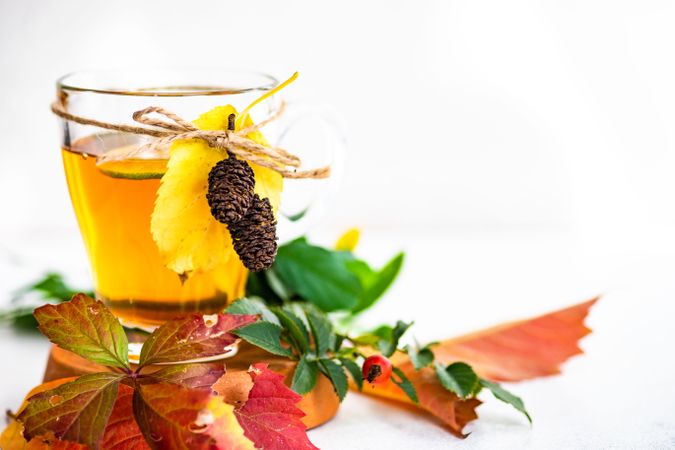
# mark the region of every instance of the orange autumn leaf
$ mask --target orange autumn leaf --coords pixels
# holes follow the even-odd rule
[[[415,387],[419,400],[419,406],[440,419],[454,435],[461,437],[465,436],[462,431],[466,424],[478,418],[475,410],[482,402],[475,398],[462,399],[450,392],[441,385],[432,368],[425,368],[416,372],[411,364],[405,367],[399,366]],[[411,403],[410,398],[396,385],[390,380],[384,384],[376,385],[364,385],[362,392],[368,394],[406,403]]]
[[[29,441],[25,447],[25,450],[87,450],[86,446],[78,443],[60,440],[51,435],[41,436],[35,437]]]
[[[437,361],[447,364],[457,361],[462,361],[472,366],[479,376],[494,381],[520,381],[560,373],[560,366],[569,358],[582,352],[577,342],[592,331],[583,324],[591,306],[599,299],[597,298],[557,311],[533,318],[505,324],[457,338],[443,341],[433,349]]]
[[[134,390],[130,387],[120,383],[118,390],[118,395],[104,432],[101,444],[101,448],[107,450],[150,450],[133,416],[133,406],[132,401]]]
[[[580,304],[534,318],[508,323],[460,337],[446,340],[433,347],[436,360],[444,364],[462,361],[472,366],[479,376],[496,381],[517,381],[560,373],[560,365],[572,356],[582,352],[577,342],[591,331],[583,324],[590,308],[597,300],[596,298]],[[463,436],[462,430],[467,423],[477,418],[475,409],[481,402],[474,398],[462,400],[442,386],[431,367],[416,371],[407,355],[399,352],[392,356],[392,363],[403,371],[416,388],[420,407],[442,420],[455,435]],[[389,380],[386,384],[363,388],[364,393],[407,403],[411,402],[407,395]]]

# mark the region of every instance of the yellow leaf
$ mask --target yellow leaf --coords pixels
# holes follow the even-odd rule
[[[208,189],[208,175],[212,167],[219,161],[227,157],[225,150],[209,147],[205,141],[196,139],[173,142],[171,147],[167,170],[161,181],[151,221],[151,232],[167,267],[179,274],[188,275],[223,268],[222,272],[228,273],[223,266],[235,264],[229,260],[237,257],[233,251],[231,238],[227,226],[215,220],[211,215],[206,196]],[[278,209],[282,187],[282,177],[277,172],[251,164],[256,179],[255,190],[261,197],[269,198],[274,210]],[[198,128],[206,130],[222,130],[227,129],[229,115],[238,113],[232,105],[218,107],[201,115],[194,123]],[[259,143],[268,144],[260,132],[252,133],[249,137]],[[243,126],[252,125],[252,120],[248,117],[242,122]]]
[[[256,178],[255,191],[261,198],[268,198],[276,215],[280,202],[280,195],[283,188],[283,179],[281,175],[271,169],[252,164],[251,165]],[[298,72],[295,72],[292,76],[269,91],[265,93],[248,105],[237,118],[236,123],[236,129],[241,129],[254,124],[248,112],[257,105],[274,95],[295,81],[298,77]],[[263,135],[259,132],[248,133],[247,137],[262,145],[269,145]]]
[[[277,171],[251,163],[249,163],[254,172],[255,180],[255,184],[254,191],[262,198],[268,198],[275,214],[277,213],[280,203],[281,197],[281,193],[283,189],[283,178]],[[257,131],[247,135],[247,137],[260,144],[265,145],[269,145],[267,141],[264,137],[261,132]],[[253,125],[253,121],[247,114],[242,122],[242,127]]]
[[[351,228],[344,233],[337,241],[335,245],[335,249],[339,251],[353,251],[358,244],[360,237],[360,230],[357,228]]]
[[[233,450],[254,450],[255,448],[251,440],[246,437],[243,429],[239,423],[234,413],[234,406],[224,402],[222,397],[216,395],[209,403],[208,410],[212,413],[213,421],[209,434],[213,437],[218,444],[218,448]]]
[[[277,211],[280,203],[280,197],[283,186],[283,178],[279,173],[268,168],[262,167],[253,163],[249,163],[254,172],[255,178],[255,192],[262,198],[268,198],[275,212]],[[236,109],[230,105],[217,107],[210,111],[201,115],[194,123],[198,128],[205,130],[222,130],[227,129],[229,115],[233,113],[237,114]],[[235,131],[252,125],[254,124],[249,114],[245,112],[237,116],[235,123]],[[260,131],[249,133],[246,137],[262,145],[269,146],[268,142]],[[258,99],[246,108],[246,111],[273,92],[275,92],[280,88],[275,88],[275,90],[269,92]],[[223,151],[217,150],[221,155],[219,159],[223,159]]]
[[[23,436],[24,427],[21,423],[11,418],[6,428],[0,433],[0,449],[5,450],[49,450],[53,448],[60,450],[81,450],[85,447],[78,444],[58,441],[53,438],[53,436],[48,436],[44,439],[39,436],[35,437],[28,443]],[[31,390],[26,396],[26,398],[16,413],[17,415],[27,407],[27,399],[37,394],[57,387],[67,382],[74,380],[74,377],[58,379],[41,384]],[[48,444],[53,441],[54,445]]]
[[[208,188],[208,175],[212,167],[223,158],[221,153],[200,140],[175,142],[172,146],[166,172],[159,187],[151,222],[151,232],[167,267],[179,274],[189,274],[196,271],[207,271],[214,268],[217,264],[226,262],[232,255],[232,244],[227,227],[214,219],[211,215],[206,196]]]
[[[23,426],[18,422],[12,419],[0,436],[0,449],[6,449],[21,450],[25,449],[27,443],[23,436]]]

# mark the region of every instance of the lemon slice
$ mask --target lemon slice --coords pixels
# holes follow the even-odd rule
[[[115,178],[138,180],[149,179],[160,179],[166,173],[167,169],[168,152],[164,153],[143,146],[133,145],[125,145],[110,150],[97,157],[96,167],[106,175]]]
[[[160,179],[166,173],[167,167],[167,161],[158,159],[129,159],[118,161],[109,161],[98,165],[99,170],[108,176],[115,178],[120,178],[137,180],[152,179]]]

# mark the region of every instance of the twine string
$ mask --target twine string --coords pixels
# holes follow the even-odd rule
[[[201,139],[210,146],[230,152],[247,161],[275,171],[286,178],[303,179],[316,179],[325,178],[330,175],[330,166],[309,170],[297,170],[301,165],[300,158],[281,148],[262,145],[247,137],[250,134],[258,131],[266,125],[276,120],[283,114],[285,107],[284,102],[275,113],[256,124],[248,126],[236,132],[225,130],[201,130],[179,116],[161,107],[153,106],[134,112],[132,116],[133,120],[143,126],[109,123],[69,113],[61,102],[55,101],[51,106],[52,112],[63,119],[84,125],[91,125],[101,128],[157,138],[135,150],[134,155],[149,150],[163,150],[168,157],[168,145],[177,140]]]

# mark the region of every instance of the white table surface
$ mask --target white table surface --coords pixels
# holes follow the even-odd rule
[[[485,402],[478,410],[480,418],[466,429],[473,432],[465,441],[455,438],[430,417],[350,392],[336,419],[310,432],[310,439],[321,449],[371,448],[392,449],[512,449],[656,449],[675,448],[675,291],[675,250],[669,245],[649,251],[597,251],[562,232],[471,232],[440,230],[429,232],[365,230],[359,254],[379,264],[400,248],[409,252],[401,278],[382,303],[363,317],[363,324],[370,325],[400,319],[417,320],[412,334],[422,341],[449,337],[504,321],[536,315],[604,293],[602,300],[592,309],[588,323],[595,331],[581,343],[586,353],[565,363],[563,375],[507,386],[523,398],[535,422],[531,428],[518,413],[492,398],[488,392],[480,395]],[[46,270],[57,269],[68,274],[73,282],[86,286],[87,273],[83,250],[75,230],[25,231],[4,234],[0,246],[0,303],[6,303],[10,291]],[[48,342],[39,336],[23,335],[5,328],[0,329],[0,407],[15,409],[29,389],[39,383],[48,352]],[[318,237],[325,244],[335,235],[327,232]]]

